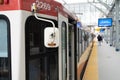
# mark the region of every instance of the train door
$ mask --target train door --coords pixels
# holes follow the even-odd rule
[[[79,29],[79,37],[78,35],[79,39],[79,52],[80,50],[79,55],[79,59],[82,53],[82,31],[83,30]]]
[[[0,15],[0,80],[11,80],[11,54],[10,47],[11,49],[10,44],[10,24],[8,18],[6,16]]]
[[[25,41],[26,47],[26,80],[59,80],[58,77],[58,48],[48,48],[44,46],[44,29],[49,26],[49,27],[53,25],[51,23],[39,20],[37,20],[34,16],[30,16],[30,18],[29,16],[26,22],[25,29],[25,37],[26,43]],[[57,23],[56,21],[53,22]]]
[[[84,38],[84,31],[82,31],[82,54],[84,52],[85,48],[84,43],[85,45]]]
[[[69,62],[68,55],[68,18],[67,18],[63,16],[59,13],[58,14],[58,23],[60,34],[59,33],[60,37],[60,40],[59,45],[60,43],[59,48],[59,80],[69,80],[69,65],[68,60]]]
[[[75,80],[75,51],[74,53],[75,49],[75,39],[74,41],[75,38],[74,33],[75,35],[74,29],[74,25],[70,24],[69,25],[69,32],[68,30],[69,34],[69,76],[70,74],[69,80]]]

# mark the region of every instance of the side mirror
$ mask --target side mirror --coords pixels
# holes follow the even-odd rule
[[[47,26],[44,30],[44,43],[45,47],[52,48],[54,48],[59,46],[59,32],[58,28],[48,27]]]

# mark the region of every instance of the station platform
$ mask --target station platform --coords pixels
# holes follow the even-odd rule
[[[120,52],[116,52],[114,47],[110,46],[104,41],[102,42],[101,47],[98,43],[96,39],[93,47],[92,52],[88,61],[87,67],[86,68],[85,73],[82,80],[120,80]]]

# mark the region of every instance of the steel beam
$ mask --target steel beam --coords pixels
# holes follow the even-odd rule
[[[100,3],[101,4],[108,10],[110,10],[110,7],[104,2],[100,0],[98,0]]]
[[[115,21],[116,33],[116,43],[115,48],[116,46],[116,51],[119,51],[120,49],[119,45],[120,46],[119,38],[120,40],[119,36],[120,38],[119,33],[120,33],[119,28],[119,17],[118,19],[119,15],[119,3],[120,1],[119,0],[115,0],[115,8],[116,6],[115,10],[116,14],[115,17]]]
[[[101,9],[92,3],[88,2],[90,4],[100,11],[101,12],[106,16],[108,15]]]

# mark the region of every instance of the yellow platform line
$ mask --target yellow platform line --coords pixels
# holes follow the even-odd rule
[[[85,73],[82,80],[98,80],[98,61],[97,50],[96,41],[93,46],[92,52],[88,61],[87,67],[86,68]]]

